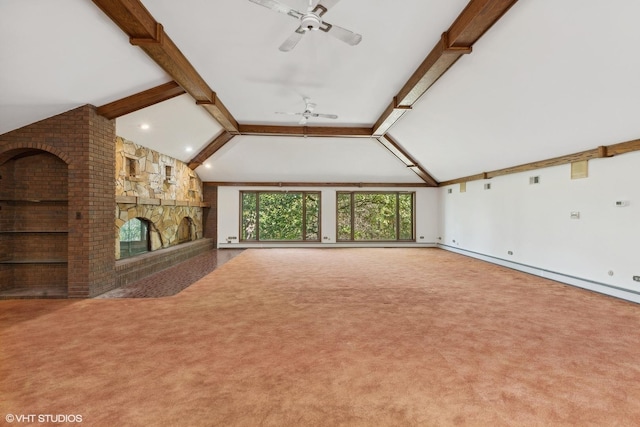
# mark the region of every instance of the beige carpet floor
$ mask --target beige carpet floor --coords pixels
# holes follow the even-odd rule
[[[77,414],[90,426],[640,426],[640,306],[436,249],[376,249],[248,249],[177,295],[154,299],[26,300],[0,301],[0,414]]]

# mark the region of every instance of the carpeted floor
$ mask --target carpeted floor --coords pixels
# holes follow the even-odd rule
[[[640,426],[640,306],[435,249],[377,249],[271,249],[247,250],[175,296],[150,299],[96,299],[76,301],[0,301],[0,414],[81,414],[84,425],[101,426]]]

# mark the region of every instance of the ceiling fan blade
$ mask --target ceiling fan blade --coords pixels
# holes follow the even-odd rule
[[[304,113],[295,112],[297,113],[291,112],[275,112],[275,114],[292,115],[301,115]]]
[[[291,36],[285,40],[279,48],[280,51],[287,52],[293,49],[298,43],[302,38],[305,33],[300,26]]]
[[[337,115],[333,114],[329,114],[313,113],[312,116],[315,117],[326,118],[333,119],[337,119],[338,117]]]
[[[307,124],[307,117],[305,116],[303,116],[301,120],[300,119],[299,124],[303,125],[306,124]]]
[[[248,0],[254,3],[265,7],[274,11],[288,15],[296,19],[300,19],[303,15],[302,13],[289,7],[286,5],[279,2],[275,0]]]
[[[326,28],[320,28],[324,31],[328,33],[350,45],[354,46],[358,44],[362,40],[362,36],[349,30],[345,29],[341,27],[324,22],[323,24],[327,26]]]
[[[319,1],[314,10],[314,12],[321,16],[334,6],[335,4],[339,2],[339,0],[322,0],[320,1]]]

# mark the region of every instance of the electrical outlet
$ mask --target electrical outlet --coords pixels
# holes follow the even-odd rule
[[[640,282],[640,276],[633,276],[633,280],[637,282]]]
[[[508,251],[508,255],[513,255],[513,251]]]

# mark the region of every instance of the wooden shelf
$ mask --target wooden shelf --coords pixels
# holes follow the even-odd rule
[[[19,204],[41,204],[39,203],[46,204],[64,204],[68,203],[68,199],[0,199],[0,203]]]
[[[54,230],[7,230],[3,231],[0,231],[0,234],[68,234],[68,231]]]
[[[21,259],[15,260],[4,260],[0,261],[0,264],[7,264],[11,265],[22,264],[67,264],[67,260],[61,259]]]

